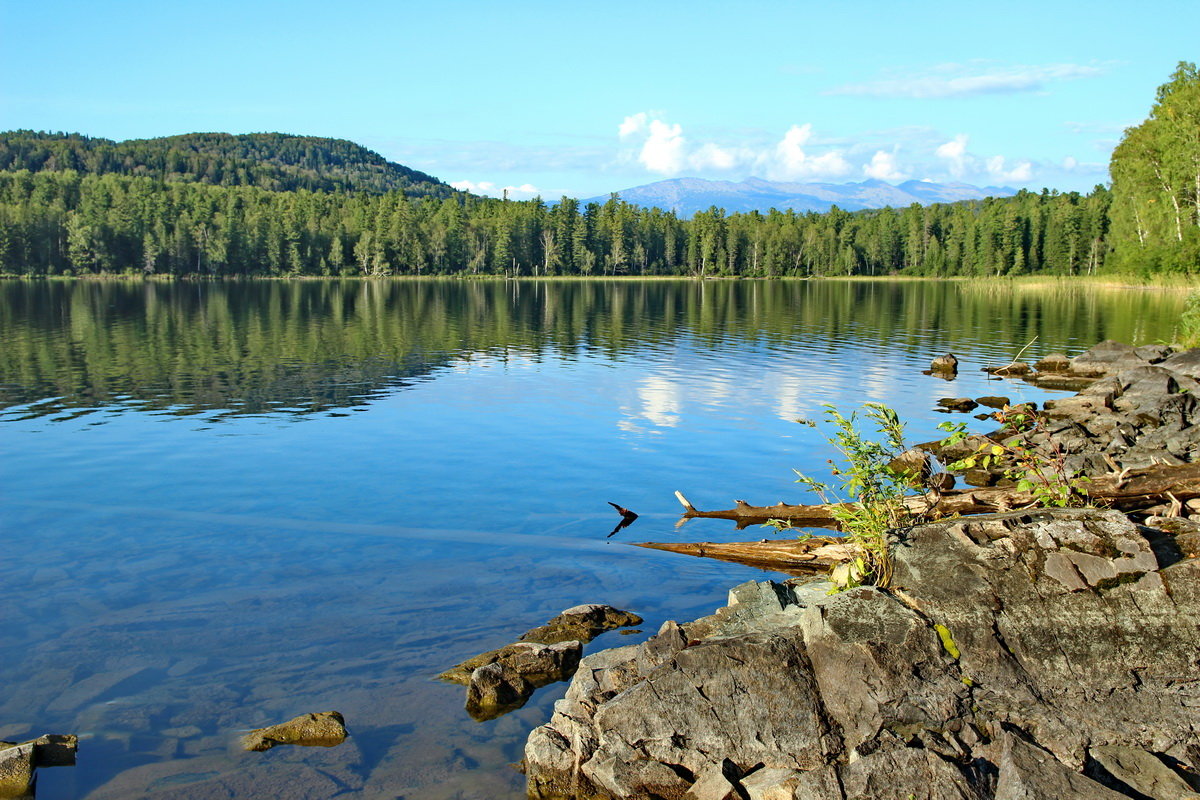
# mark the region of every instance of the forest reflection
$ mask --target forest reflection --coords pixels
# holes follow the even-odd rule
[[[539,361],[593,358],[615,361],[649,347],[671,355],[681,347],[718,356],[723,349],[789,348],[799,341],[818,358],[835,358],[844,346],[878,346],[917,353],[965,338],[1002,343],[1039,341],[1038,351],[1084,348],[1105,337],[1140,343],[1168,337],[1184,301],[1180,295],[1071,284],[1022,288],[1021,284],[907,281],[750,281],[639,280],[547,281],[365,280],[196,282],[8,281],[0,283],[0,403],[8,419],[118,406],[181,414],[311,414],[355,407],[474,359]]]

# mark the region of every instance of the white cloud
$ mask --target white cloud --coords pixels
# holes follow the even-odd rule
[[[939,146],[935,151],[935,155],[940,158],[945,159],[948,163],[947,167],[950,174],[955,178],[962,178],[972,164],[973,159],[967,152],[968,136],[964,134],[958,134],[954,139]]]
[[[638,160],[650,171],[665,175],[675,175],[682,171],[687,161],[685,154],[686,143],[682,135],[682,126],[678,124],[670,124],[658,119],[650,120],[648,128],[648,135],[642,146]]]
[[[681,125],[668,123],[655,112],[639,112],[625,118],[618,127],[619,138],[624,142],[640,140],[635,159],[649,171],[665,175],[673,175],[681,172],[689,160],[686,154],[686,141],[683,136]]]
[[[1004,156],[998,155],[989,158],[986,163],[987,172],[993,179],[1005,182],[1027,182],[1032,176],[1032,164],[1027,161],[1020,162],[1010,169],[1006,169],[1006,160]]]
[[[449,183],[454,188],[475,194],[493,197],[503,197],[506,193],[510,199],[519,200],[527,200],[542,194],[541,190],[532,184],[526,183],[519,186],[511,185],[501,187],[494,182],[484,181],[459,180]]]
[[[1033,179],[1034,171],[1033,162],[1026,160],[1017,160],[1010,166],[1007,158],[1002,155],[993,155],[985,159],[976,156],[968,150],[969,138],[966,134],[957,134],[955,138],[937,147],[934,154],[944,161],[946,170],[955,180],[967,180],[978,183],[984,181],[995,181],[1020,184],[1028,183]]]
[[[647,127],[649,115],[645,112],[639,112],[625,118],[618,128],[618,134],[621,139],[625,139],[645,131]]]
[[[900,170],[896,162],[896,153],[879,150],[873,156],[869,164],[863,165],[863,173],[870,178],[886,181],[896,181],[905,179],[909,176]]]
[[[724,171],[732,169],[739,163],[740,155],[737,151],[724,148],[714,143],[709,142],[704,144],[693,153],[689,160],[692,166],[699,170],[712,169]]]
[[[794,180],[844,177],[852,169],[840,150],[832,150],[819,155],[812,155],[806,148],[812,137],[812,125],[807,123],[803,125],[793,125],[770,153],[764,154],[760,159],[768,177],[777,180]]]
[[[963,132],[946,141],[930,129],[898,130],[868,133],[858,138],[832,140],[819,136],[812,122],[791,125],[780,138],[773,141],[765,137],[747,139],[741,131],[742,141],[694,141],[686,135],[681,124],[668,121],[656,112],[648,111],[627,116],[618,127],[622,150],[621,158],[626,164],[635,163],[650,172],[667,178],[687,174],[736,178],[754,175],[778,181],[808,182],[845,180],[856,174],[882,181],[899,182],[916,175],[936,181],[959,180],[980,183],[999,181],[1012,184],[1026,184],[1034,178],[1036,162],[1003,155],[980,156],[970,152],[970,137]],[[902,166],[900,156],[901,148],[906,155]]]
[[[1088,174],[1103,175],[1107,174],[1109,165],[1107,163],[1095,162],[1088,162],[1080,161],[1076,158],[1072,156],[1066,156],[1061,163],[1061,168],[1064,172],[1079,174]]]
[[[793,125],[779,142],[771,144],[729,146],[710,141],[694,144],[684,135],[682,125],[668,122],[655,112],[639,112],[625,118],[618,128],[618,134],[625,147],[624,160],[638,162],[649,171],[666,176],[675,176],[689,170],[696,172],[728,172],[736,170],[753,170],[777,180],[836,178],[850,173],[853,169],[840,149],[814,153],[810,143],[813,138],[812,124]]]
[[[1045,91],[1047,85],[1051,82],[1094,77],[1104,73],[1104,67],[1094,65],[1062,64],[1005,66],[975,62],[971,64],[943,64],[927,70],[907,73],[892,73],[878,80],[855,84],[847,84],[830,90],[825,94],[929,99]]]

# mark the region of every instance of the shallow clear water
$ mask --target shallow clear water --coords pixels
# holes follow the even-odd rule
[[[990,394],[1040,401],[1049,394],[1020,383],[988,380],[978,367],[1006,362],[1035,338],[1025,357],[1082,350],[1104,337],[1142,344],[1171,338],[1183,298],[1177,294],[1078,287],[1029,289],[967,283],[645,282],[484,283],[351,281],[196,284],[0,282],[0,583],[0,739],[15,740],[55,731],[82,735],[78,767],[42,770],[40,798],[295,797],[518,798],[523,782],[513,769],[528,730],[546,720],[563,686],[543,688],[523,710],[480,724],[463,711],[463,687],[437,683],[432,676],[466,657],[502,644],[573,604],[602,601],[644,615],[641,635],[604,634],[588,650],[641,641],[665,620],[695,617],[721,605],[730,586],[764,572],[628,546],[634,540],[734,540],[763,535],[703,519],[676,530],[678,488],[702,509],[751,502],[804,501],[790,468],[821,474],[830,454],[820,431],[794,423],[830,402],[846,411],[874,399],[898,408],[914,442],[936,437],[936,398]],[[244,730],[331,708],[343,712],[353,737],[338,748],[240,753],[235,741]],[[951,383],[920,374],[933,357],[950,350],[965,362]],[[634,526],[606,539],[616,521],[609,499],[641,514]]]

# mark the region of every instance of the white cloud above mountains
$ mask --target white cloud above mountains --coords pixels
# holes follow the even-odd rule
[[[1095,65],[1061,64],[1004,66],[987,62],[974,62],[966,64],[942,64],[930,69],[904,73],[891,72],[877,80],[839,86],[824,92],[828,95],[848,95],[920,99],[960,98],[984,95],[1044,92],[1051,83],[1099,76],[1105,72],[1104,67]]]
[[[869,178],[886,181],[899,181],[907,179],[909,175],[899,169],[896,160],[897,153],[878,150],[872,157],[871,161],[863,167],[863,174]]]
[[[968,152],[969,137],[965,134],[960,134],[936,148],[935,155],[944,161],[948,173],[957,180],[971,177],[975,179],[984,174],[989,180],[1001,183],[1014,183],[1021,184],[1029,181],[1033,176],[1033,163],[1029,161],[1018,161],[1010,167],[1005,156],[995,155],[982,159]]]
[[[514,200],[525,200],[535,198],[543,193],[533,184],[526,183],[519,186],[501,186],[494,182],[484,181],[459,180],[449,183],[453,188],[469,192],[473,194],[483,195],[491,197],[502,197],[506,196]]]
[[[964,134],[959,134],[954,139],[939,146],[935,151],[936,156],[946,161],[948,173],[957,179],[962,179],[973,160],[967,153],[966,149],[969,137]]]
[[[675,176],[689,171],[701,172],[745,170],[777,180],[816,180],[841,178],[851,173],[853,168],[841,150],[823,148],[821,153],[808,146],[813,138],[812,124],[793,125],[780,140],[767,146],[725,146],[712,141],[694,144],[685,137],[681,124],[667,122],[660,112],[639,112],[625,118],[617,128],[622,147],[622,157],[627,161],[635,161],[648,171],[663,176]]]
[[[773,180],[799,180],[837,178],[844,177],[853,169],[840,150],[829,150],[816,156],[805,149],[813,136],[812,125],[807,123],[803,125],[793,125],[776,146],[773,154],[763,154],[759,162],[765,169],[765,174]]]
[[[754,175],[777,181],[846,181],[857,177],[896,182],[913,177],[1008,184],[1024,184],[1034,179],[1035,163],[1029,160],[1011,159],[1002,155],[980,156],[969,151],[969,136],[963,133],[939,144],[928,131],[923,142],[912,138],[904,151],[899,144],[879,148],[879,143],[831,143],[818,138],[811,123],[793,124],[779,140],[732,146],[710,141],[697,143],[686,137],[681,124],[667,121],[661,112],[640,112],[626,117],[618,127],[622,159],[661,177],[726,175],[732,178]]]

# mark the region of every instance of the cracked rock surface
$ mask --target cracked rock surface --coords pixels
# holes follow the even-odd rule
[[[681,624],[668,622],[648,642],[586,656],[549,723],[531,732],[524,756],[531,798],[645,799],[758,798],[845,800],[852,798],[1195,798],[1200,757],[1200,562],[1173,544],[1175,533],[1138,526],[1119,513],[1089,509],[1018,512],[945,521],[914,528],[896,547],[892,589],[860,588],[831,596],[825,581],[754,582],[732,589],[729,604],[709,617]]]

